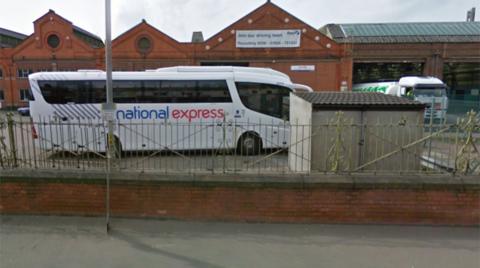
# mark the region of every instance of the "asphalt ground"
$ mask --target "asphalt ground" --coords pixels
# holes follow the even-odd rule
[[[401,268],[440,267],[480,267],[480,228],[417,226],[293,224],[268,224],[170,221],[135,219],[111,219],[111,234],[106,233],[105,218],[60,217],[56,216],[16,216],[2,215],[1,219],[0,232],[0,268],[17,267],[359,267],[397,267]]]

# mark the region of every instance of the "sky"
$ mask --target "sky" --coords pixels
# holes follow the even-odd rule
[[[183,42],[189,42],[193,31],[203,31],[205,40],[266,2],[265,0],[112,0],[112,37],[114,38],[145,19],[148,23],[177,40]],[[477,6],[476,21],[480,21],[480,8],[478,0],[340,0],[334,1],[328,0],[271,0],[274,3],[315,28],[319,28],[327,23],[360,23],[383,22],[413,22],[436,21],[465,21],[467,9]],[[80,27],[104,39],[105,33],[105,18],[104,0],[30,0],[17,2],[8,0],[0,0],[2,10],[0,18],[0,27],[19,32],[28,35],[33,33],[33,21],[52,9],[58,14]]]

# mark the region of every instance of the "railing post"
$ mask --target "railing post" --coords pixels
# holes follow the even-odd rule
[[[222,152],[223,164],[222,162],[223,170],[224,175],[226,172],[226,151],[227,145],[226,128],[226,114],[223,118],[223,128],[222,126],[223,135],[222,140],[223,138],[223,148],[221,148]]]
[[[475,111],[472,110],[466,114],[466,117],[460,120],[457,127],[461,130],[465,132],[465,140],[462,144],[460,149],[456,155],[455,162],[455,170],[460,170],[463,174],[467,174],[471,168],[474,173],[477,166],[471,167],[475,160],[480,161],[480,151],[475,142],[475,138],[473,133],[480,130],[480,119]],[[477,157],[473,157],[476,152]]]
[[[5,123],[3,120],[3,118],[0,118],[0,167],[4,168],[4,157],[2,152],[5,151],[6,153],[6,146],[4,142],[5,137],[3,135],[3,128],[5,127]]]
[[[11,113],[7,113],[7,127],[9,139],[10,147],[11,158],[13,162],[13,167],[17,167],[17,154],[15,137],[14,132],[14,125],[13,114]]]
[[[345,131],[346,121],[343,111],[339,111],[335,113],[335,121],[331,122],[332,126],[335,127],[335,131],[334,136],[332,140],[332,146],[331,146],[327,156],[327,162],[329,166],[330,171],[336,173],[340,172],[345,160],[346,153],[345,152],[344,145],[343,132]]]
[[[433,131],[433,124],[434,116],[433,118],[434,108],[434,99],[433,97],[430,109],[430,115],[429,130],[429,134],[432,135]],[[429,140],[428,156],[429,158],[431,157],[432,143],[432,139]]]

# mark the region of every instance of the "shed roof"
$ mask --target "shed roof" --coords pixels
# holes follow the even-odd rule
[[[350,43],[416,43],[433,42],[480,42],[480,22],[422,22],[418,23],[369,23],[347,24],[327,24],[319,30],[329,35],[333,39],[339,42]]]
[[[357,109],[364,110],[368,109],[381,110],[421,110],[425,108],[425,105],[419,102],[404,98],[381,93],[367,92],[311,92],[305,93],[294,93],[299,97],[311,103],[314,109],[324,109],[328,110],[335,109]]]

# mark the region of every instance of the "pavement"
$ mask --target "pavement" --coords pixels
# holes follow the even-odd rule
[[[0,219],[0,268],[15,267],[359,267],[405,267],[409,268],[426,267],[480,267],[480,228],[417,226],[289,224],[269,224],[171,221],[113,218],[111,222],[112,230],[110,234],[106,233],[105,218],[42,216],[20,216],[2,215]]]

